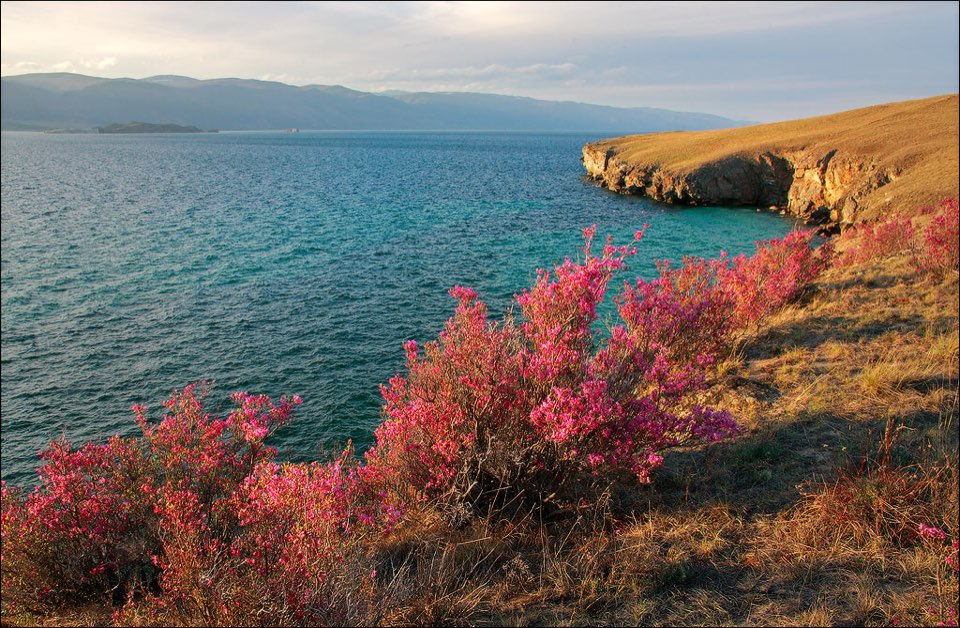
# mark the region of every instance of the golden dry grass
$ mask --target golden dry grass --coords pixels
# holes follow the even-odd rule
[[[871,218],[892,208],[913,208],[935,203],[945,197],[958,197],[958,95],[953,94],[918,100],[885,104],[818,117],[724,130],[664,133],[626,136],[597,142],[594,146],[615,149],[618,159],[630,164],[659,164],[663,169],[678,173],[690,172],[706,164],[737,156],[755,157],[765,153],[808,153],[818,158],[836,149],[838,156],[856,157],[876,163],[882,170],[899,173],[897,178],[863,199],[864,218]]]

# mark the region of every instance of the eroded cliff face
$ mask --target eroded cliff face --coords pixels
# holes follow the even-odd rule
[[[655,163],[627,163],[617,157],[616,150],[599,143],[583,147],[583,163],[589,175],[602,186],[622,194],[644,195],[662,202],[691,205],[729,205],[779,209],[794,215],[804,222],[834,229],[857,222],[861,201],[867,195],[895,179],[898,174],[882,167],[873,159],[841,155],[834,150],[821,155],[804,152],[765,153],[757,155],[737,155],[702,165],[688,172],[666,169]]]

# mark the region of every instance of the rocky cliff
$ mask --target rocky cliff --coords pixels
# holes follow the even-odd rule
[[[773,208],[793,214],[803,221],[834,229],[873,217],[877,213],[935,201],[957,193],[957,101],[956,95],[875,107],[805,120],[720,131],[629,136],[585,145],[582,160],[588,174],[602,186],[619,193],[645,195],[657,201],[689,205],[719,205]]]
[[[851,224],[857,221],[859,207],[863,199],[879,188],[896,179],[901,174],[894,169],[885,168],[874,159],[855,156],[842,156],[838,158],[835,149],[822,155],[797,152],[778,153],[770,151],[757,155],[736,155],[706,164],[689,172],[672,170],[655,163],[630,163],[618,158],[614,149],[594,144],[583,147],[583,162],[589,174],[604,187],[621,194],[640,194],[662,202],[691,205],[747,206],[785,210],[805,222],[815,224]]]

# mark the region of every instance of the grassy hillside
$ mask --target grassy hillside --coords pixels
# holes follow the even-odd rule
[[[707,401],[731,410],[747,431],[738,437],[715,445],[671,449],[647,485],[623,484],[573,512],[506,508],[491,502],[489,512],[462,516],[433,501],[415,503],[390,534],[363,538],[359,549],[330,573],[332,596],[325,603],[341,612],[334,623],[396,625],[453,623],[467,625],[950,625],[957,613],[956,536],[958,528],[958,386],[960,337],[955,222],[951,263],[934,272],[921,271],[895,232],[851,232],[838,239],[835,260],[795,302],[744,331],[732,353],[713,371]],[[210,615],[153,608],[139,597],[123,611],[122,623],[153,625],[162,617],[187,626],[231,621],[214,606]],[[4,622],[103,625],[118,607],[103,603],[43,616],[20,614]],[[918,238],[924,228],[937,221],[928,214],[912,219]],[[226,600],[257,596],[240,585]],[[199,580],[193,586],[200,600],[212,590]],[[924,526],[946,530],[945,539],[924,531]]]
[[[861,219],[875,218],[881,211],[932,204],[947,196],[956,196],[958,188],[958,96],[953,94],[918,100],[886,104],[819,117],[723,130],[634,135],[605,140],[588,146],[598,152],[608,151],[617,166],[628,170],[634,166],[656,166],[661,172],[682,176],[734,158],[744,158],[755,161],[764,154],[788,155],[795,164],[808,161],[803,167],[826,170],[825,160],[843,158],[856,164],[855,168],[891,174],[890,180],[860,199]]]

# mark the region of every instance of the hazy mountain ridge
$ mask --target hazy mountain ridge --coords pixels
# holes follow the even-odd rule
[[[3,129],[34,129],[87,126],[94,127],[122,121],[139,120],[233,130],[277,129],[290,127],[337,130],[581,130],[642,132],[714,129],[740,126],[744,123],[704,113],[692,113],[650,108],[620,108],[589,104],[467,92],[400,92],[368,93],[336,85],[293,86],[278,82],[230,78],[203,80],[173,75],[160,75],[142,79],[110,79],[65,73],[50,73],[3,77],[0,81],[0,117]]]

